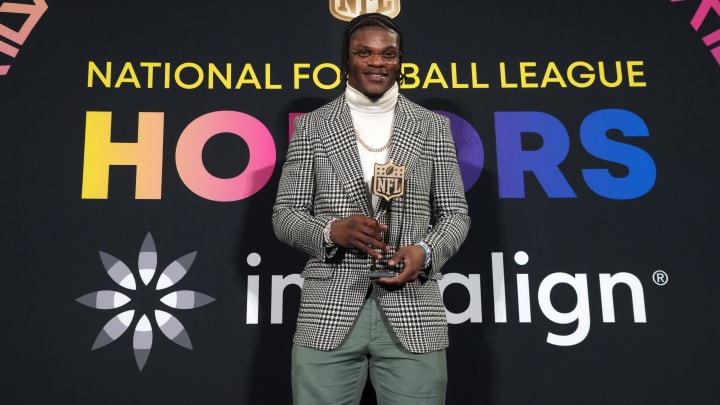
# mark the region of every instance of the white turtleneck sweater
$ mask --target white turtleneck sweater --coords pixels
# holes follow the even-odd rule
[[[348,83],[346,87],[345,96],[350,109],[352,119],[355,129],[365,144],[372,148],[380,148],[389,142],[392,132],[394,114],[399,92],[397,82],[381,96],[381,98],[375,101],[371,100],[359,91],[353,88]],[[388,151],[387,149],[381,152],[372,152],[367,150],[358,141],[357,145],[363,173],[364,180],[366,184],[371,210],[376,206],[379,198],[370,192],[375,163],[386,163]]]

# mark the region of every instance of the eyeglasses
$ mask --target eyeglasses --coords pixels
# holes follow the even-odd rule
[[[380,56],[382,60],[388,63],[394,63],[401,54],[400,52],[393,50],[387,50],[375,52],[365,49],[360,50],[351,50],[351,53],[356,57],[362,60],[367,60],[371,57],[375,55]]]

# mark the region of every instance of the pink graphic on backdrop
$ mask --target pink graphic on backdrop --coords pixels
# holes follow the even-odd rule
[[[6,2],[0,3],[0,13],[4,13],[23,14],[28,16],[20,29],[16,31],[0,23],[0,39],[8,40],[18,45],[23,45],[26,40],[48,7],[44,0],[34,0],[33,4],[25,4]],[[19,49],[1,40],[0,41],[0,52],[9,56],[15,58]],[[0,76],[7,75],[11,65],[0,65]]]
[[[5,42],[1,41],[0,42],[0,52],[12,57],[16,57],[18,50],[19,49]]]
[[[712,9],[716,15],[720,15],[720,0],[702,0],[694,16],[691,21],[691,24],[696,31],[699,30],[700,26],[707,18]]]
[[[703,24],[707,21],[712,10],[717,18],[720,16],[720,0],[701,0],[697,10],[690,23],[697,33]],[[703,42],[709,47],[716,44],[717,46],[709,50],[719,65],[720,63],[720,26],[715,31],[703,37]],[[671,0],[671,2],[680,2],[684,0]],[[713,20],[718,21],[714,17]]]
[[[3,53],[14,58],[17,54],[18,49],[0,40],[0,53]],[[10,66],[8,65],[0,65],[0,75],[5,75],[8,73]]]
[[[289,115],[289,123],[288,140],[292,139],[292,138],[294,131],[294,124],[295,118],[296,118],[306,113],[298,112],[290,112]]]
[[[176,151],[176,163],[179,175],[187,187],[198,195],[208,200],[224,202],[237,201],[252,196],[266,185],[272,175],[276,160],[275,144],[271,133],[261,122],[251,115],[236,111],[216,111],[199,117],[189,124],[179,138]],[[209,139],[220,133],[230,133],[241,137],[247,144],[250,154],[246,169],[237,176],[229,179],[215,177],[207,171],[202,160],[203,147]]]

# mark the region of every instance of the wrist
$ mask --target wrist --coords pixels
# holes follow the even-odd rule
[[[425,259],[423,264],[423,268],[427,268],[429,266],[431,259],[431,249],[429,245],[424,242],[419,242],[415,244],[415,245],[420,247],[424,249],[425,253]]]
[[[333,222],[337,220],[337,218],[333,218],[329,220],[328,221],[323,229],[323,242],[328,246],[334,246],[335,244],[332,240],[331,236],[330,236],[332,225]]]

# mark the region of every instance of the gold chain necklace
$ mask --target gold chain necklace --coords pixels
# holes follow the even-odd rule
[[[370,152],[377,153],[382,152],[388,149],[391,143],[392,137],[392,136],[389,138],[386,144],[378,148],[375,148],[371,147],[364,142],[360,136],[359,132],[355,129],[354,132],[356,138],[359,144],[365,149]]]

